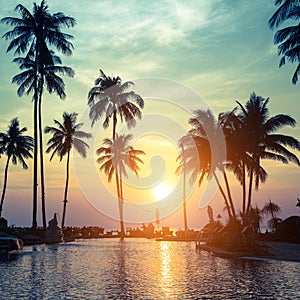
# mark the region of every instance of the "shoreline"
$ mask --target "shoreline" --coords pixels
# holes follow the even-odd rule
[[[261,257],[263,258],[268,258],[287,261],[300,262],[300,244],[298,243],[279,242],[269,241],[260,241],[259,244],[266,248],[269,253],[268,255],[264,256]]]
[[[257,241],[262,250],[262,253],[253,253],[245,251],[241,252],[228,251],[220,247],[206,246],[208,245],[202,244],[197,246],[196,249],[197,250],[209,252],[211,255],[228,259],[234,259],[257,260],[262,260],[266,261],[271,260],[300,263],[300,243],[279,242],[269,241]],[[79,237],[61,242],[66,243],[73,242],[79,240],[106,239],[110,239],[121,238],[116,236],[111,237]],[[46,244],[48,243],[34,241],[33,243],[24,243],[24,248],[35,245],[42,244]],[[164,240],[162,239],[152,239],[158,242],[162,241],[175,242],[173,241],[179,242],[179,240],[169,239]],[[134,238],[138,239],[142,238],[149,239],[145,237],[126,237],[130,239]],[[194,242],[196,241],[190,240],[183,240],[186,242]]]
[[[227,251],[221,248],[217,247],[213,247],[204,245],[200,245],[197,249],[202,250],[209,252],[213,255],[220,257],[233,259],[236,258],[240,259],[263,260],[270,260],[287,261],[300,263],[300,243],[277,242],[263,241],[259,241],[260,246],[268,252],[265,254],[256,254],[245,252],[239,252]]]

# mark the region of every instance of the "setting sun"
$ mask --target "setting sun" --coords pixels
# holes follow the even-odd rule
[[[0,0],[0,93],[1,97],[0,128],[0,299],[238,299],[300,299],[299,271],[300,251],[300,0],[259,0],[247,1],[203,0],[149,1],[145,0],[111,1],[75,0],[71,1],[51,0]]]
[[[153,193],[156,198],[156,199],[161,200],[167,197],[172,191],[171,187],[167,184],[163,182],[162,182],[153,188]]]

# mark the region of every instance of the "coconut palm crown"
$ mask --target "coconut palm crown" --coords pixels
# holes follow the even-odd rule
[[[14,118],[11,122],[7,131],[7,133],[0,133],[0,152],[5,154],[7,156],[6,165],[4,173],[4,179],[3,188],[0,207],[0,218],[3,207],[3,204],[5,196],[8,175],[8,171],[10,160],[15,166],[18,162],[22,165],[23,169],[29,168],[25,160],[32,157],[31,153],[33,149],[34,145],[34,141],[32,137],[24,134],[27,130],[27,127],[20,128],[20,126],[18,118]]]
[[[76,124],[77,118],[77,113],[71,113],[71,114],[64,112],[63,115],[63,123],[56,120],[54,120],[56,127],[45,126],[44,133],[51,133],[54,135],[48,140],[46,152],[48,153],[52,151],[52,155],[50,157],[50,161],[53,159],[54,155],[58,155],[61,161],[67,154],[66,174],[66,180],[63,204],[63,212],[62,223],[61,227],[64,228],[66,212],[67,197],[68,193],[69,175],[69,170],[70,154],[73,146],[82,157],[86,157],[87,151],[86,151],[89,145],[81,139],[86,138],[92,138],[91,134],[85,132],[79,129],[83,126],[83,123]]]
[[[284,126],[289,126],[294,127],[297,123],[290,115],[280,114],[270,117],[267,105],[269,102],[269,98],[266,99],[253,93],[252,94],[244,107],[238,100],[237,102],[240,109],[238,116],[244,127],[244,133],[249,137],[243,148],[248,153],[251,158],[251,162],[249,168],[249,174],[250,180],[249,184],[248,201],[246,211],[249,211],[251,203],[253,178],[255,181],[255,188],[258,189],[259,183],[260,181],[264,182],[266,180],[267,174],[261,167],[260,163],[262,159],[269,159],[281,162],[285,164],[292,162],[300,166],[300,162],[297,156],[292,152],[286,148],[286,146],[291,148],[291,149],[300,151],[300,142],[295,138],[291,136],[275,133]]]
[[[93,126],[95,122],[104,117],[103,127],[107,129],[112,118],[113,120],[113,133],[112,137],[114,138],[116,134],[117,117],[119,116],[121,122],[125,121],[128,127],[131,128],[135,126],[136,122],[135,118],[141,119],[141,110],[144,106],[144,101],[141,96],[132,91],[127,91],[134,86],[133,82],[129,81],[122,83],[120,76],[112,77],[108,76],[100,69],[100,77],[95,82],[95,86],[90,91],[88,95],[88,104],[90,107],[90,113],[89,115]]]
[[[269,26],[272,30],[279,27],[283,23],[289,21],[289,25],[285,27],[280,29],[275,33],[274,38],[274,44],[278,45],[278,54],[281,58],[279,64],[279,68],[285,65],[286,61],[293,63],[298,63],[293,75],[292,79],[292,83],[296,84],[298,80],[298,75],[300,75],[300,13],[300,0],[276,0],[274,5],[279,6],[273,15],[269,20]],[[290,23],[293,21],[297,21],[297,24],[291,25]]]
[[[38,153],[38,142],[40,142],[40,148],[42,148],[42,142],[38,140],[38,118],[42,119],[39,115],[38,103],[41,98],[40,94],[42,85],[39,79],[42,78],[41,73],[43,66],[50,64],[51,57],[49,47],[53,47],[67,56],[72,54],[73,46],[69,40],[74,36],[62,32],[60,28],[69,28],[75,26],[75,19],[67,16],[60,12],[52,14],[49,11],[46,1],[42,0],[39,5],[34,2],[32,13],[24,6],[19,4],[15,7],[15,11],[19,13],[20,17],[6,17],[1,19],[2,23],[14,28],[4,34],[3,38],[10,41],[7,52],[14,50],[15,55],[26,53],[33,56],[33,60],[35,64],[34,71],[34,80],[31,87],[27,86],[28,91],[33,91],[34,114],[33,112],[34,128],[34,136],[35,144],[34,148],[33,177],[33,203],[32,228],[37,228],[37,175],[38,163],[37,159]],[[44,183],[42,154],[41,150],[41,186],[44,191]],[[45,228],[44,193],[42,190],[43,225]],[[42,132],[41,125],[39,131]]]

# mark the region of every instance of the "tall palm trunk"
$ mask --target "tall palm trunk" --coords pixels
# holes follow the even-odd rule
[[[117,188],[118,202],[119,209],[120,223],[121,238],[123,239],[125,236],[125,232],[123,216],[123,209],[124,203],[123,199],[122,182],[121,177],[119,177],[118,170],[117,166],[115,169],[116,184]],[[115,140],[116,133],[117,117],[117,113],[118,112],[114,111],[113,116],[113,136],[112,138],[114,142]]]
[[[120,221],[120,232],[122,240],[125,236],[125,231],[123,217],[123,205],[124,205],[123,201],[122,182],[120,177],[119,176],[117,166],[115,169],[115,174],[117,190],[118,198],[119,211]]]
[[[42,114],[42,98],[43,80],[43,76],[42,76],[40,81],[39,92],[39,105],[38,109],[39,109],[38,113],[39,117],[39,135],[40,165],[41,194],[42,213],[42,217],[43,227],[45,230],[47,226],[46,216],[45,199],[45,188],[44,169],[43,148],[43,135]]]
[[[70,150],[68,150],[67,158],[66,171],[66,177],[65,190],[64,194],[63,209],[63,213],[61,226],[62,230],[64,228],[66,212],[66,206],[68,201],[67,200],[68,191],[69,177],[69,166],[70,154]]]
[[[33,209],[32,224],[32,228],[35,229],[37,228],[37,185],[38,187],[37,178],[37,173],[38,165],[37,167],[38,160],[37,162],[38,152],[38,118],[37,114],[38,108],[38,97],[36,92],[35,91],[34,100],[34,144],[33,163],[34,167],[33,174]]]
[[[113,138],[112,136],[114,142],[115,139],[116,133],[117,118],[117,113],[118,112],[114,111],[113,116]]]
[[[233,216],[235,220],[236,218],[236,216],[234,204],[232,198],[230,189],[228,180],[227,175],[225,170],[223,168],[223,175],[225,182],[226,187],[229,201],[232,212],[232,216]]]
[[[32,228],[35,229],[37,228],[37,190],[38,184],[37,180],[38,164],[38,109],[39,91],[38,93],[39,85],[39,63],[40,43],[40,39],[38,36],[36,40],[35,57],[35,70],[34,103],[34,154],[33,161],[34,159],[33,182],[33,209],[32,224]]]
[[[232,219],[232,215],[230,207],[226,196],[224,190],[223,190],[221,185],[214,171],[213,174],[213,175],[215,179],[221,193],[224,199],[225,204],[229,217],[229,219]]]
[[[5,169],[4,176],[3,189],[1,198],[0,211],[0,218],[2,215],[3,205],[6,191],[7,183],[8,174],[8,170],[10,158],[10,156],[8,156]]]
[[[183,208],[184,226],[185,233],[187,236],[188,232],[187,218],[186,205],[186,170],[185,161],[184,152],[184,148],[182,145],[183,162]]]
[[[250,210],[251,204],[252,191],[253,179],[254,173],[253,166],[251,166],[249,177],[249,181],[248,194],[248,200],[247,205],[246,212],[247,214]]]
[[[123,194],[123,187],[122,174],[123,173],[119,172],[119,183],[120,195],[121,199],[123,199],[124,201]]]

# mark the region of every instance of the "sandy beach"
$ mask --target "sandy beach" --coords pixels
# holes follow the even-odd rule
[[[265,249],[266,254],[256,255],[252,255],[246,252],[237,252],[227,251],[223,249],[218,247],[214,247],[203,245],[198,249],[207,251],[214,255],[221,257],[230,258],[236,258],[259,259],[271,259],[282,260],[287,261],[300,262],[300,244],[292,243],[280,242],[260,241],[259,243],[263,249]]]
[[[267,247],[266,248],[269,253],[266,257],[276,259],[294,261],[300,262],[300,244],[294,243],[279,242],[261,241],[260,243],[263,247]]]

